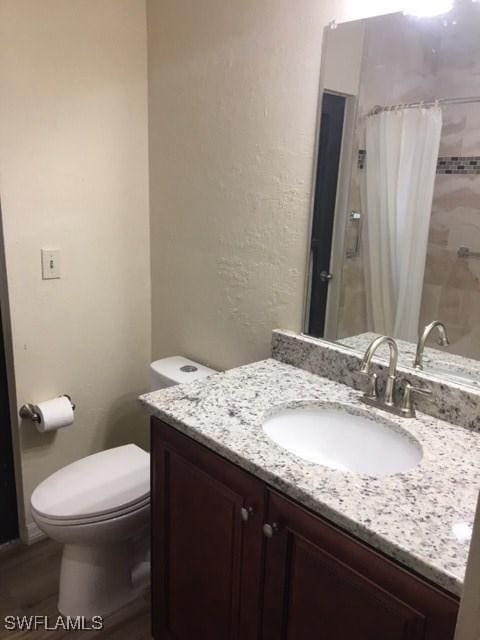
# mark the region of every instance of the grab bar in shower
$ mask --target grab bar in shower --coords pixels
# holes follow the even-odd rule
[[[480,251],[471,251],[469,247],[463,246],[459,247],[459,248],[457,252],[457,256],[460,258],[480,258]]]

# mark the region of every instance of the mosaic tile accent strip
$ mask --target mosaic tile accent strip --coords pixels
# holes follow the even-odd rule
[[[449,157],[439,157],[437,165],[437,174],[480,174],[480,156],[461,157],[459,156],[453,156]]]
[[[480,156],[447,156],[438,158],[436,174],[441,174],[464,175],[468,174],[473,175],[480,175]],[[362,149],[359,149],[358,154],[358,169],[363,170],[366,164],[366,150]]]

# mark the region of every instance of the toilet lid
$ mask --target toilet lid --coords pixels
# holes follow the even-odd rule
[[[74,520],[91,518],[100,515],[122,511],[127,507],[146,500],[150,492],[150,455],[136,445],[130,444],[96,453],[77,461],[57,471],[40,484],[34,491],[31,498],[31,505],[34,510],[50,519]]]

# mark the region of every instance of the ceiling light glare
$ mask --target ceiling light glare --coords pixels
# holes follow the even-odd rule
[[[409,0],[404,7],[403,12],[406,15],[417,17],[433,17],[446,14],[453,8],[455,0],[417,0],[415,3],[413,0]]]

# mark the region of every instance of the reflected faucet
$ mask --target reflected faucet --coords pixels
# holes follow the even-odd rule
[[[377,375],[371,373],[371,361],[377,349],[383,344],[388,344],[390,353],[389,366],[384,396],[383,404],[390,408],[394,406],[394,400],[393,396],[396,377],[396,371],[398,359],[398,347],[396,342],[393,338],[386,336],[379,336],[368,346],[361,364],[361,373],[368,376],[370,382],[369,389],[363,399],[369,404],[379,404],[376,389],[376,383]]]
[[[414,363],[414,367],[418,369],[423,369],[423,358],[425,346],[431,332],[437,327],[440,337],[438,343],[441,346],[449,346],[449,341],[445,325],[439,321],[434,321],[427,325],[426,325],[422,334],[418,341]]]

